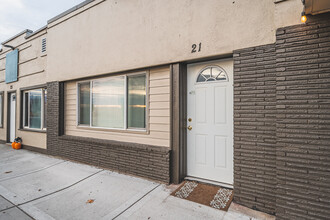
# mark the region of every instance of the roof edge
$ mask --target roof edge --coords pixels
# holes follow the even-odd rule
[[[26,34],[25,39],[27,39],[44,30],[47,29],[47,25],[45,25],[35,31],[34,32],[30,32]]]
[[[85,0],[85,1],[67,10],[52,18],[47,21],[48,24],[53,22],[69,14],[74,11],[75,11],[92,2],[96,0]]]
[[[47,21],[47,24],[51,23],[77,10],[94,1],[96,0],[85,0],[79,4],[63,12],[52,18]],[[42,27],[33,32],[33,31],[29,29],[25,29],[25,30],[2,42],[1,44],[3,45],[14,39],[23,34],[26,33],[25,39],[27,39],[32,36],[47,28],[47,25],[46,25]]]
[[[16,38],[21,35],[25,33],[28,34],[28,33],[32,33],[33,31],[29,29],[25,29],[25,30],[17,34],[10,38],[5,41],[4,40],[1,44],[3,45]]]

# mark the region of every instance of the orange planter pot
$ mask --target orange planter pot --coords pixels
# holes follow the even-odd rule
[[[16,143],[14,147],[16,150],[19,149],[21,149],[21,143]]]

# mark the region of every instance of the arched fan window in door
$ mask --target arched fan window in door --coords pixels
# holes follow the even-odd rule
[[[203,68],[198,75],[197,79],[197,83],[200,83],[214,81],[228,81],[228,77],[225,71],[225,70],[220,67],[216,66],[209,66],[204,68]]]

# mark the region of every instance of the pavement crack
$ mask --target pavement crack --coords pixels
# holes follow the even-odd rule
[[[22,212],[33,220],[35,220],[35,218],[34,218],[22,209],[19,207],[15,207],[17,208]]]
[[[11,203],[13,206],[6,208],[7,209],[0,210],[0,212],[3,212],[13,208],[17,208],[18,209],[26,215],[33,220],[35,220],[35,218],[34,218],[22,209],[16,205],[15,205],[12,203],[7,199],[0,195],[0,197],[1,197]]]
[[[162,184],[159,184],[153,188],[144,195],[129,206],[117,215],[111,219],[113,220],[117,218],[133,206],[140,201],[146,196],[149,194],[161,185]]]
[[[22,174],[21,174],[14,176],[6,178],[4,178],[0,179],[0,183],[1,182],[13,179],[24,176],[35,173],[48,169],[52,167],[60,164],[65,162],[67,161],[61,161],[59,162],[58,162],[54,164],[47,166],[43,168],[42,168],[32,171]]]
[[[15,207],[15,204],[14,204],[6,198],[1,195],[0,196],[2,198],[11,204],[12,206],[6,208],[1,210],[0,211],[1,212],[5,211],[14,207]]]
[[[70,185],[58,190],[47,194],[31,200],[27,201],[23,203],[18,204],[15,206],[20,206],[26,204],[40,199],[54,194],[60,192],[76,185],[93,176],[105,170],[102,170],[104,169],[100,170],[80,180]]]
[[[2,212],[15,207],[21,210],[25,213],[19,206],[25,205],[26,204],[40,199],[54,194],[60,192],[76,185],[82,182],[87,179],[88,179],[97,174],[105,170],[103,169],[102,169],[84,178],[79,180],[80,181],[75,182],[72,184],[63,188],[47,194],[22,203],[16,205],[14,204],[10,201],[4,197],[0,195],[3,198],[11,204],[13,205],[13,206],[6,208],[2,210],[0,210],[0,212]],[[33,218],[30,216],[29,216],[29,217]]]

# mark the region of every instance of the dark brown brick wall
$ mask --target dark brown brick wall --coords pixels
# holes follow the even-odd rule
[[[276,36],[277,40],[274,45],[266,45],[234,51],[234,121],[235,125],[234,134],[234,200],[243,205],[272,214],[276,214],[277,219],[329,219],[330,213],[330,52],[330,18],[329,14],[309,18],[309,23],[279,29]]]
[[[21,148],[24,149],[40,153],[44,154],[48,154],[47,149],[45,149],[37,147],[26,145],[22,144]]]
[[[276,152],[276,68],[275,45],[270,45],[262,46],[240,50],[234,52],[234,198],[235,202],[242,204],[251,208],[274,214],[275,210],[276,197],[274,193],[276,188]]]
[[[170,175],[169,171],[170,167],[169,163],[170,157],[170,150],[165,147],[120,142],[112,141],[81,137],[69,136],[63,135],[63,110],[64,108],[63,83],[55,82],[47,83],[48,100],[47,111],[48,115],[47,120],[47,150],[49,154],[66,158],[76,161],[106,168],[125,173],[139,176],[162,182],[169,183],[170,179]]]
[[[276,72],[276,96],[277,116],[276,125],[277,147],[277,189],[276,214],[279,219],[330,219],[330,213],[330,15],[314,16],[312,21],[306,25],[300,25],[282,28],[277,31],[276,54],[277,65]]]

